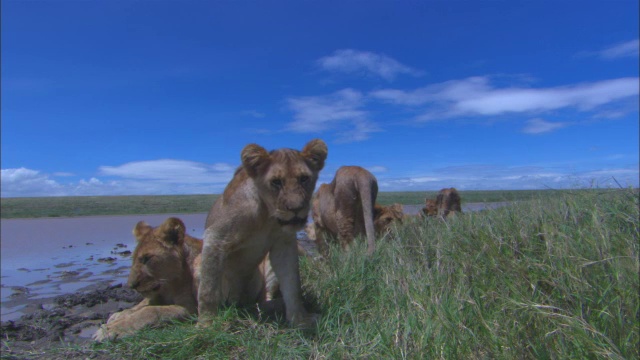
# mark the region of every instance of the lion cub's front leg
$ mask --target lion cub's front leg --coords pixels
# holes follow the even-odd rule
[[[216,239],[217,235],[214,231],[209,230],[205,233],[200,272],[200,280],[198,290],[198,326],[206,326],[211,324],[212,317],[216,315],[219,307],[224,303],[222,285],[224,266],[224,253],[222,249],[218,249],[219,239]]]
[[[301,284],[299,274],[299,262],[297,250],[297,241],[295,236],[283,239],[279,239],[275,241],[270,253],[270,259],[272,267],[280,283],[280,288],[284,299],[286,311],[286,318],[293,326],[304,328],[311,328],[315,327],[319,317],[318,314],[308,313],[304,307],[301,294]]]
[[[157,327],[163,324],[173,321],[184,320],[190,316],[189,310],[179,305],[151,306],[136,306],[136,307],[119,312],[111,316],[106,324],[102,325],[99,329],[93,336],[93,340],[100,342],[106,340],[115,340],[124,336],[130,335],[146,327]]]

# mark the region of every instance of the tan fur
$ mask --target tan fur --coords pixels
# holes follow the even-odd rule
[[[392,205],[384,206],[377,204],[374,207],[374,225],[375,231],[378,236],[383,234],[389,231],[391,226],[394,221],[402,224],[404,217],[403,206],[397,203]]]
[[[223,193],[213,205],[207,217],[201,268],[201,277],[198,294],[199,326],[206,326],[221,305],[232,304],[246,305],[253,304],[259,299],[261,291],[259,265],[267,253],[279,282],[286,309],[286,319],[295,326],[309,327],[315,325],[317,316],[306,311],[302,302],[298,264],[296,231],[302,229],[308,216],[310,201],[317,178],[327,156],[327,146],[321,139],[311,140],[301,151],[289,149],[280,149],[268,152],[257,144],[246,145],[241,154],[242,163]]]
[[[154,327],[173,320],[183,319],[197,312],[198,271],[202,246],[202,241],[186,234],[184,222],[176,218],[168,218],[163,224],[155,228],[142,221],[135,226],[133,233],[137,240],[137,244],[132,256],[132,264],[128,281],[128,285],[142,294],[145,298],[142,302],[132,308],[111,315],[107,322],[93,336],[95,341],[111,340],[131,334],[147,326]]]
[[[459,194],[457,190],[453,188],[447,188],[441,189],[436,199],[436,203],[438,210],[438,215],[445,218],[455,215],[455,213],[462,213],[461,206],[461,199]]]
[[[436,200],[426,198],[425,202],[425,206],[426,207],[422,208],[421,215],[424,216],[437,216],[438,212],[438,207],[436,201]]]
[[[336,237],[343,249],[347,250],[356,236],[366,235],[368,246],[367,254],[371,255],[375,250],[375,231],[373,222],[374,216],[373,209],[377,195],[378,189],[377,181],[373,174],[360,166],[343,166],[338,169],[333,180],[330,184],[322,184],[319,189],[313,201],[313,209],[312,214],[315,227],[316,242],[321,253],[326,254],[326,243],[331,237]]]
[[[132,257],[132,264],[128,281],[128,285],[142,294],[146,298],[134,307],[112,314],[106,323],[92,337],[97,341],[112,340],[132,334],[144,327],[157,327],[172,321],[185,319],[197,312],[197,296],[202,246],[202,240],[189,236],[182,221],[177,218],[168,218],[161,226],[154,228],[142,221],[135,226],[133,233],[138,241]],[[262,278],[264,301],[271,300],[278,291],[278,282],[271,268],[268,257],[265,257],[259,267]]]

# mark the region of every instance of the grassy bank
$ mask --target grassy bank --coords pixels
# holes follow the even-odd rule
[[[75,197],[48,197],[26,198],[1,198],[1,218],[27,218],[50,217],[66,217],[100,215],[124,215],[147,214],[178,213],[194,213],[207,212],[218,195],[177,195],[173,196],[97,196]]]
[[[71,197],[8,198],[2,198],[0,202],[1,208],[0,214],[2,218],[67,217],[98,215],[125,215],[175,213],[197,213],[208,212],[211,206],[218,195],[170,195],[168,196],[105,196]],[[561,192],[553,190],[534,191],[467,191],[461,192],[462,202],[490,202],[524,200],[543,196],[547,198]],[[426,197],[435,198],[438,192],[381,192],[378,196],[378,202],[385,205],[393,203],[412,204],[423,204]]]
[[[326,262],[301,261],[301,272],[306,298],[317,305],[322,317],[317,333],[309,334],[269,321],[259,321],[232,308],[222,312],[211,328],[199,329],[188,323],[143,333],[116,343],[96,346],[118,358],[154,358],[173,359],[196,358],[361,358],[457,359],[598,358],[631,359],[640,357],[639,252],[639,213],[638,192],[633,189],[602,192],[565,192],[560,196],[544,197],[491,211],[465,214],[447,222],[434,219],[408,221],[379,242],[375,256],[367,259],[362,241],[347,254],[334,250]]]

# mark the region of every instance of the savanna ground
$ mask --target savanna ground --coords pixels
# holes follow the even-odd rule
[[[347,254],[334,248],[326,261],[301,260],[301,271],[304,294],[309,309],[321,313],[322,317],[316,331],[304,332],[233,307],[221,311],[211,328],[199,329],[189,322],[142,332],[135,336],[113,343],[60,345],[45,351],[9,352],[13,343],[3,334],[3,358],[166,358],[170,359],[201,358],[464,358],[508,359],[519,358],[600,358],[633,359],[640,357],[639,244],[639,195],[637,189],[597,190],[576,191],[510,192],[491,199],[482,191],[477,199],[463,191],[463,201],[515,201],[512,205],[489,211],[471,212],[446,221],[435,219],[409,219],[378,241],[378,249],[372,257],[365,257],[365,242],[360,242]],[[424,202],[425,193],[380,193],[380,203],[418,204]],[[111,203],[115,199],[90,198],[87,206],[102,199]],[[69,205],[71,211],[80,211],[84,205]],[[45,212],[52,212],[51,207],[42,206]],[[3,216],[7,199],[2,199]]]

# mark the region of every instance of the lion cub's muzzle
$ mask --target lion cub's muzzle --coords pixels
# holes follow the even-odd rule
[[[306,224],[309,211],[309,207],[299,207],[301,208],[294,209],[280,210],[276,213],[276,217],[279,225],[283,226],[302,227]]]

